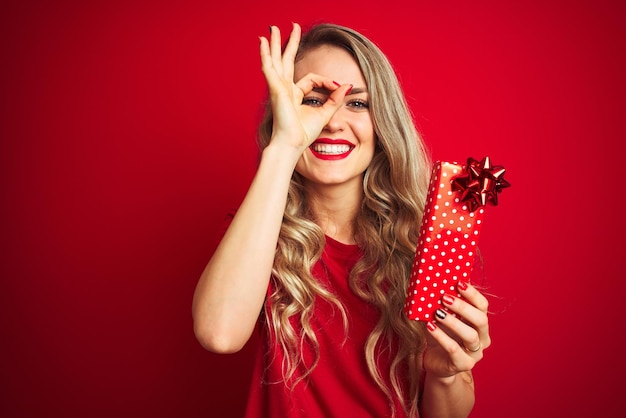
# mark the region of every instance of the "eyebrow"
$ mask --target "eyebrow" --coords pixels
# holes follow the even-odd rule
[[[353,95],[363,93],[368,93],[367,89],[366,88],[356,87],[351,90],[347,95]],[[323,88],[313,88],[313,91],[320,94],[326,95],[330,95],[331,92],[327,89]]]

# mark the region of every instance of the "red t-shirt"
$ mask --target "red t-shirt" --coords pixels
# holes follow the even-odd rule
[[[348,338],[344,344],[343,317],[335,306],[318,298],[315,303],[315,310],[312,323],[320,345],[320,360],[310,376],[296,385],[292,392],[282,380],[282,361],[284,357],[280,347],[270,340],[266,326],[260,326],[261,338],[254,366],[246,417],[255,418],[305,417],[309,418],[352,417],[391,417],[391,408],[386,397],[371,377],[366,364],[364,350],[365,341],[380,317],[377,310],[362,300],[349,289],[348,280],[349,272],[362,254],[356,245],[345,245],[326,236],[326,244],[321,260],[314,266],[313,274],[341,300],[348,314],[349,325]],[[379,356],[381,374],[387,382],[391,357],[387,352]],[[305,361],[310,365],[313,358],[312,350],[305,347]],[[406,417],[400,403],[396,400],[396,417]]]

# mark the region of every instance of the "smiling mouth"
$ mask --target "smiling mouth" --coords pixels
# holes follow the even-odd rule
[[[312,150],[319,154],[332,156],[333,155],[339,155],[344,154],[350,151],[355,147],[345,144],[334,144],[318,143],[314,143],[311,147]]]

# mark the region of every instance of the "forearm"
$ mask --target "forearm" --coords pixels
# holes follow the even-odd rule
[[[232,222],[200,278],[194,295],[193,308],[194,328],[196,335],[205,348],[219,352],[233,352],[241,348],[250,337],[262,307],[272,269],[276,246],[284,212],[290,180],[296,160],[295,154],[276,149],[265,149],[258,170],[248,191]]]
[[[448,418],[467,417],[472,409],[475,401],[474,386],[474,380],[471,372],[463,372],[451,377],[443,378],[431,377],[427,374],[425,378],[424,387],[421,401],[420,414],[421,418]]]

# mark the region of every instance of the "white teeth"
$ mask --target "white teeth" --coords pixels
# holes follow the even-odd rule
[[[327,144],[319,143],[313,145],[313,150],[319,153],[324,154],[331,154],[329,155],[338,154],[342,154],[350,151],[351,146],[344,144]]]

